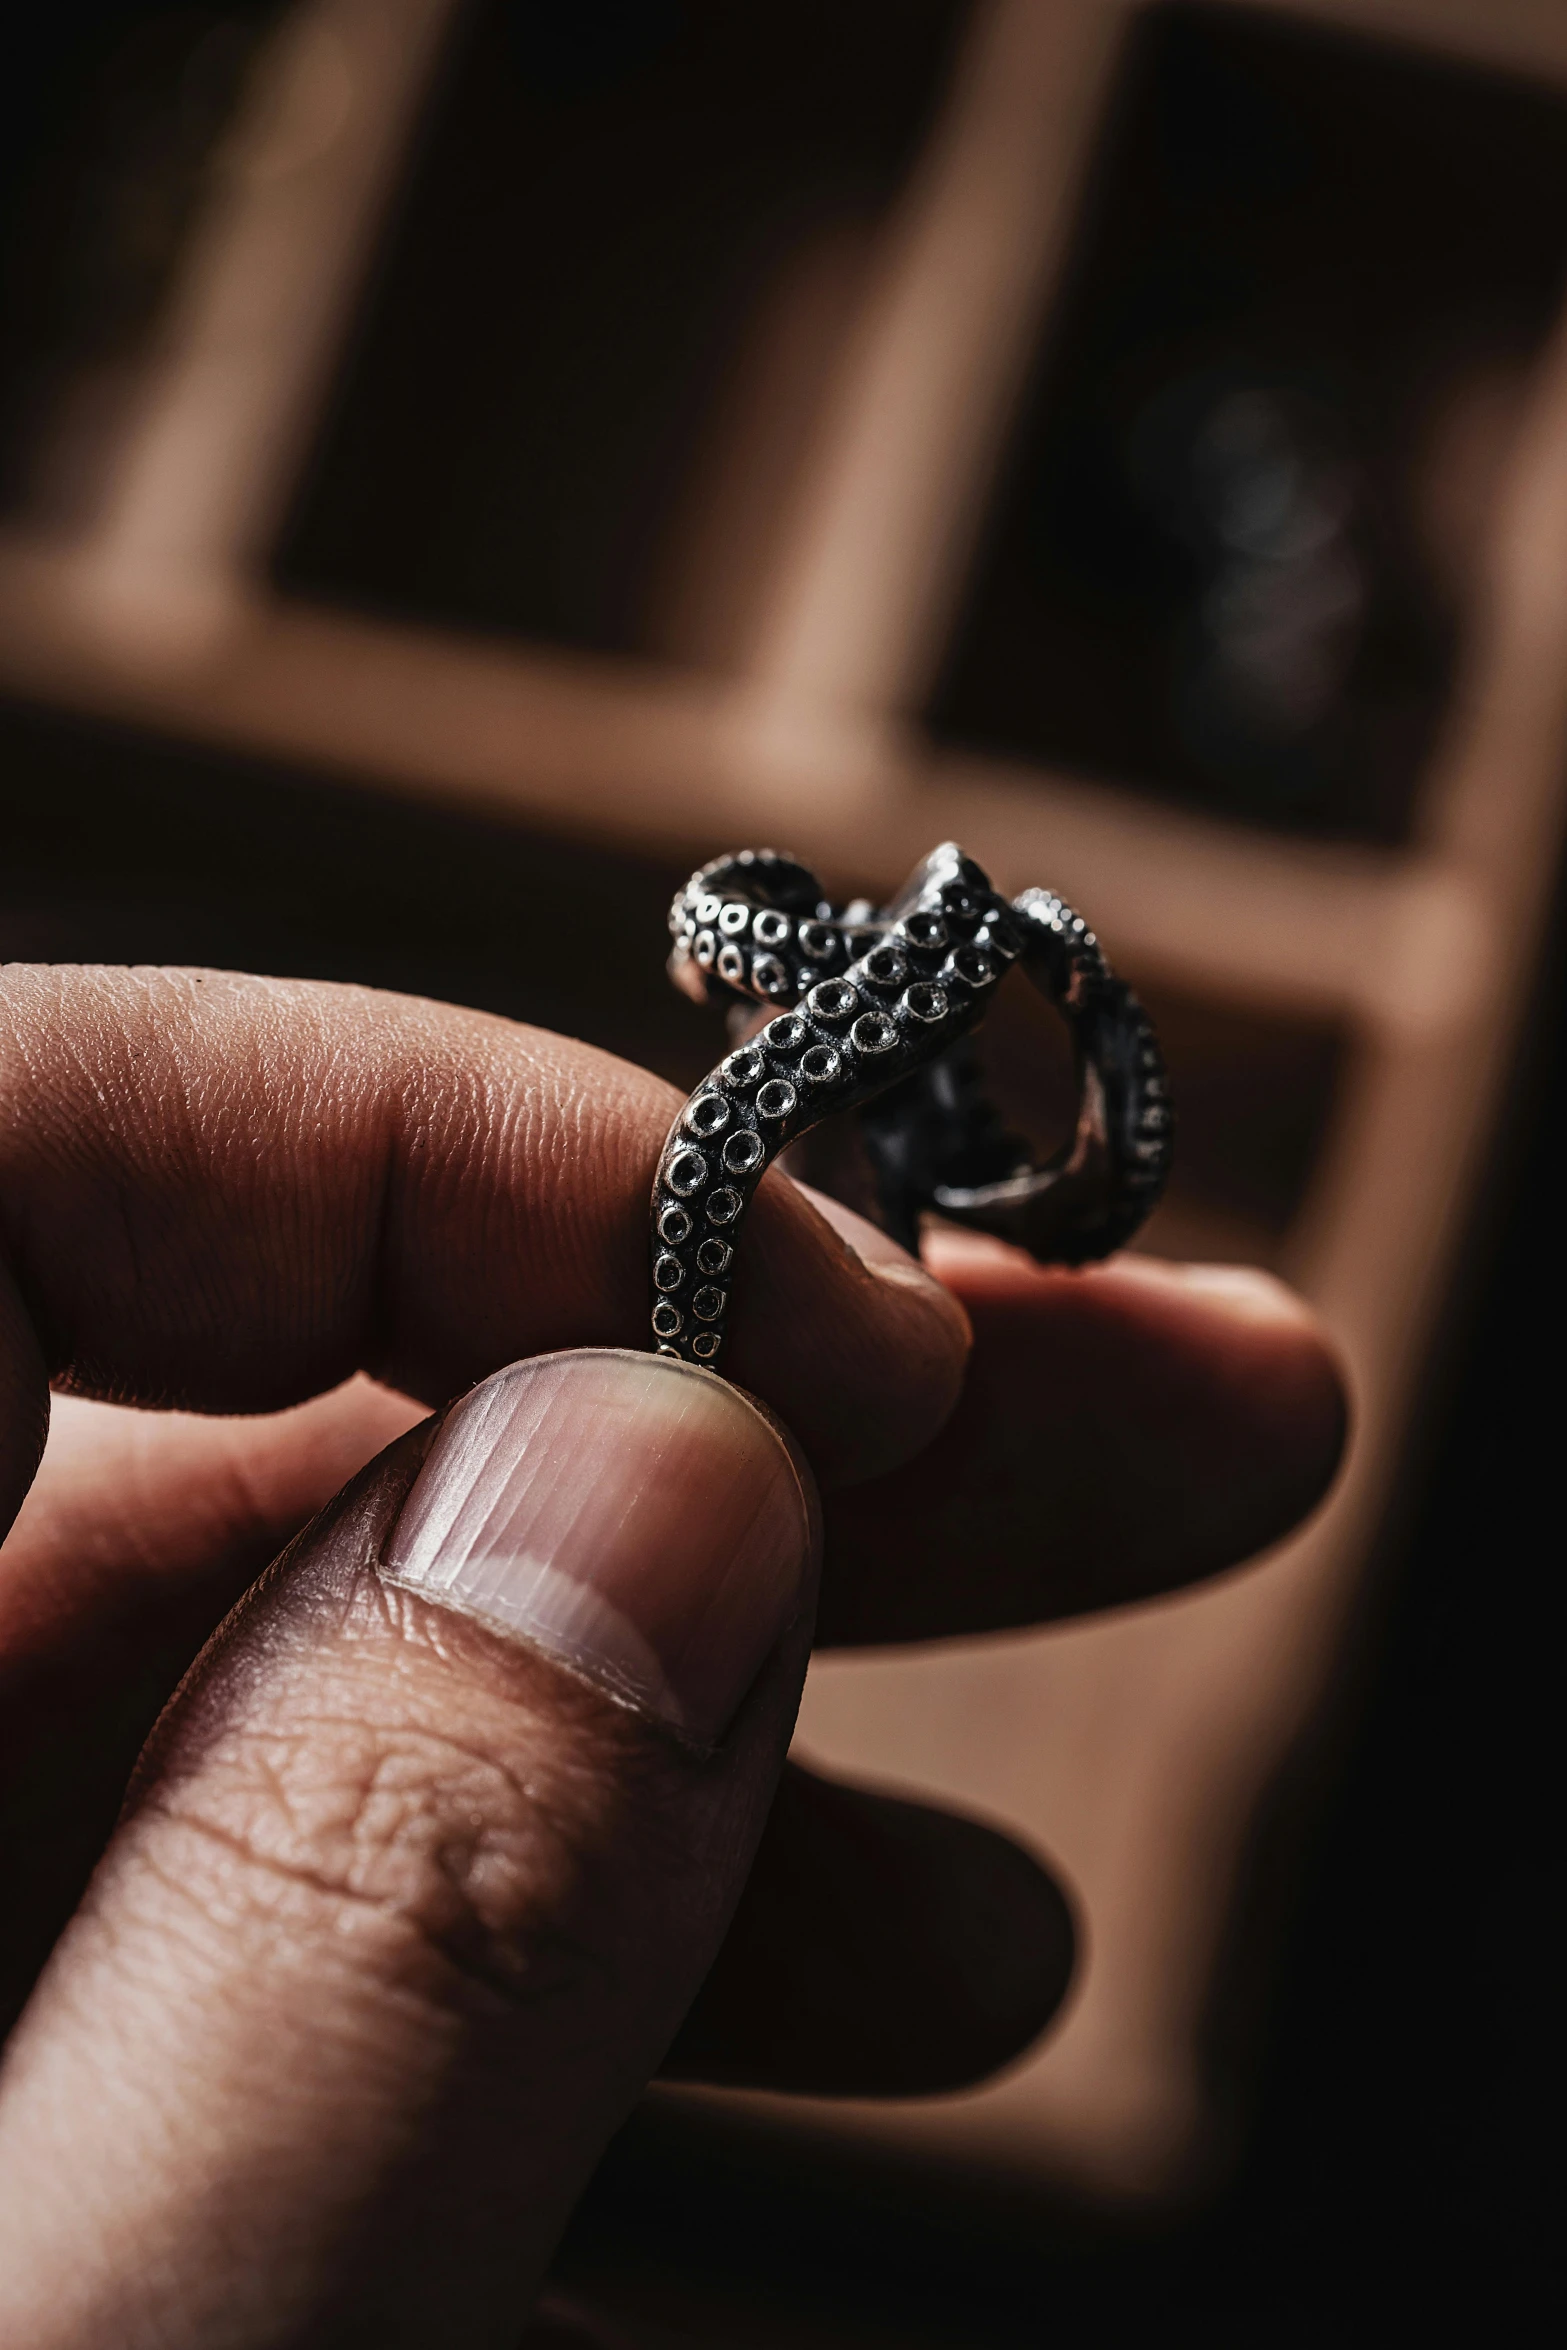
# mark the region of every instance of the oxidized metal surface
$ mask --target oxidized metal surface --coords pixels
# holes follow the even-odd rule
[[[757,1183],[777,1153],[834,1113],[858,1109],[887,1229],[914,1248],[923,1211],[1016,1242],[1041,1260],[1076,1265],[1108,1255],[1132,1235],[1157,1200],[1170,1167],[1172,1124],[1162,1061],[1151,1026],[1131,990],[1111,972],[1091,930],[1052,892],[1031,888],[1009,904],[954,843],[934,851],[888,908],[833,910],[809,870],[775,851],[748,851],[716,860],[694,875],[672,905],[670,975],[693,998],[772,1008],[775,1015],[731,1051],[686,1103],[662,1151],[652,1198],[653,1338],[658,1350],[714,1368],[721,1357],[744,1215]],[[1080,1089],[1076,1129],[1067,1147],[1041,1166],[985,1100],[968,1039],[1015,962],[1065,1018],[1073,1041]]]

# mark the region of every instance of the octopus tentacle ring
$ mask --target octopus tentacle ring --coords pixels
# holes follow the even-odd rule
[[[728,1000],[740,1022],[775,1015],[742,1039],[684,1105],[661,1154],[652,1199],[653,1341],[660,1351],[714,1368],[722,1353],[740,1231],[751,1194],[774,1156],[834,1113],[857,1108],[885,1226],[914,1248],[923,1211],[1017,1242],[1039,1259],[1075,1265],[1106,1256],[1131,1236],[1157,1200],[1168,1172],[1173,1130],[1162,1061],[1150,1024],[1129,988],[1112,974],[1092,932],[1050,891],[1031,888],[1009,903],[954,843],[927,857],[889,907],[832,909],[814,875],[790,856],[753,850],[718,859],[695,874],[671,906],[671,977],[698,1001]],[[1067,1021],[1077,1062],[1079,1101],[1075,1133],[1054,1158],[1040,1165],[984,1099],[970,1040],[1008,969],[1017,963]]]

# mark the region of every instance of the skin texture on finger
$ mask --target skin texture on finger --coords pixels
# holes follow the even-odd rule
[[[703,1374],[637,1361],[637,1380],[698,1382],[698,1420],[668,1423],[688,1453],[709,1411],[746,1421],[733,1477],[785,1478],[798,1517],[796,1614],[706,1759],[534,1651],[384,1579],[413,1482],[441,1439],[428,1423],[401,1440],[301,1539],[228,1625],[154,1741],[115,1844],[11,2045],[0,2084],[0,2337],[18,2350],[68,2350],[111,2338],[121,2350],[271,2350],[272,2345],[511,2345],[557,2230],[598,2152],[660,2057],[720,1941],[781,1769],[804,1668],[815,1560],[798,1466],[745,1402]]]
[[[428,1403],[440,1403],[516,1357],[578,1345],[646,1346],[650,1178],[679,1097],[656,1079],[587,1046],[486,1016],[361,989],[198,972],[8,967],[0,995],[0,1244],[54,1380],[97,1397],[219,1412],[273,1411],[338,1385],[358,1369]],[[785,1178],[769,1175],[752,1203],[734,1313],[730,1374],[777,1409],[826,1479],[878,1474],[925,1443],[955,1401],[968,1339],[960,1309],[907,1262],[892,1281],[858,1261]]]
[[[960,1403],[932,1445],[898,1473],[829,1497],[818,1645],[891,1643],[1003,1630],[1151,1597],[1238,1564],[1289,1533],[1329,1488],[1347,1428],[1344,1384],[1331,1348],[1309,1310],[1277,1281],[1249,1270],[1173,1266],[1129,1255],[1083,1273],[1047,1269],[1002,1244],[937,1234],[926,1257],[963,1302],[975,1335],[970,1371]]]

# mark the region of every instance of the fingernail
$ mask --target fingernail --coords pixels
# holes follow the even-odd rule
[[[537,1358],[495,1374],[449,1411],[399,1517],[381,1568],[383,1579],[519,1638],[700,1746],[718,1739],[799,1603],[815,1537],[813,1506],[802,1471],[774,1426],[743,1394],[714,1376],[668,1358],[595,1348]]]

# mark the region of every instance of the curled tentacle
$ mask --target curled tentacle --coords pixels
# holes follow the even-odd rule
[[[717,860],[694,875],[672,904],[670,976],[695,999],[760,1003],[776,1015],[731,1052],[688,1100],[664,1147],[653,1192],[653,1340],[661,1350],[713,1367],[721,1357],[740,1227],[755,1185],[778,1152],[836,1112],[879,1104],[864,1126],[890,1229],[913,1244],[923,1209],[1015,1241],[1043,1259],[1079,1264],[1122,1246],[1158,1198],[1169,1165],[1171,1130],[1163,1067],[1151,1028],[1130,990],[1111,973],[1091,931],[1052,893],[1031,889],[1010,905],[954,843],[930,855],[887,909],[835,911],[806,867],[773,851],[747,851]],[[1009,967],[1018,960],[1069,1024],[1078,1061],[1080,1108],[1073,1140],[1043,1167],[1004,1131],[980,1092],[964,1047]]]

